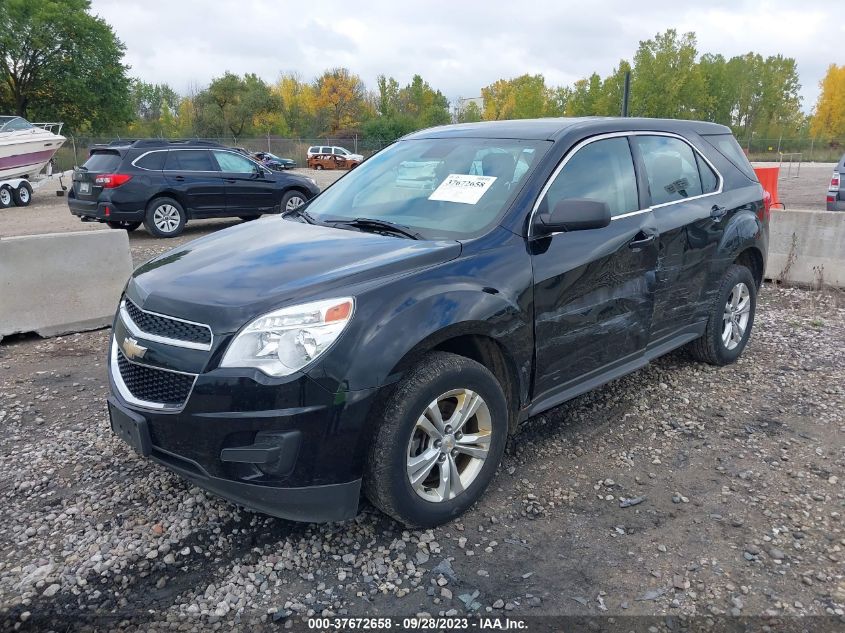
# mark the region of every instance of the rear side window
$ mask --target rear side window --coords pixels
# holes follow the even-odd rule
[[[90,156],[83,166],[88,172],[111,172],[117,170],[121,163],[121,156],[116,152],[96,152]]]
[[[658,136],[637,136],[636,139],[645,164],[652,206],[681,200],[702,194],[702,185],[695,154],[691,147],[683,141],[674,137]]]
[[[717,175],[704,159],[700,155],[696,155],[696,159],[698,163],[699,171],[701,177],[703,193],[711,193],[718,190],[719,179]]]
[[[192,171],[199,172],[218,171],[216,166],[207,150],[171,150],[168,154],[165,169],[168,171]]]
[[[580,149],[570,158],[548,190],[541,205],[545,205],[551,211],[559,201],[566,199],[589,199],[608,203],[612,217],[635,211],[639,208],[636,180],[630,147],[627,139],[623,137],[607,139],[593,142]]]
[[[703,135],[702,137],[738,168],[748,177],[756,182],[758,178],[745,154],[733,135],[729,134],[722,134],[718,135]]]
[[[168,151],[154,151],[142,156],[135,161],[134,165],[142,169],[158,171],[163,170]]]

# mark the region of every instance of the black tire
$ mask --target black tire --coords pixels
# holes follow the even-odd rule
[[[32,186],[26,181],[20,183],[18,188],[12,190],[13,201],[16,206],[22,207],[29,206],[32,200]]]
[[[183,232],[187,218],[184,210],[180,203],[173,199],[168,197],[160,197],[151,201],[148,205],[144,222],[147,229],[152,235],[162,238],[169,238],[178,236]],[[156,223],[156,211],[173,219],[174,220],[168,223],[161,222],[161,229]],[[165,229],[166,225],[172,227],[170,230]]]
[[[318,170],[323,170],[323,165],[318,163],[318,164],[315,165],[315,169]]]
[[[508,431],[508,407],[500,384],[491,372],[482,365],[465,357],[443,352],[435,352],[428,355],[412,368],[384,400],[380,423],[373,436],[363,481],[364,492],[373,504],[387,514],[409,527],[431,527],[443,524],[459,516],[479,499],[492,480],[504,452]],[[469,389],[481,396],[489,411],[490,441],[487,455],[475,476],[463,491],[446,500],[432,501],[425,499],[414,490],[409,479],[408,462],[411,448],[410,444],[417,422],[430,403],[455,389]],[[443,444],[433,443],[427,450],[446,451]],[[426,472],[430,478],[439,467],[439,461]],[[481,424],[472,415],[466,425]]]
[[[111,228],[114,229],[122,229],[131,232],[139,228],[142,223],[141,221],[109,221],[105,223]]]
[[[5,208],[11,207],[13,204],[13,192],[11,186],[4,186],[0,188],[0,209]]]
[[[283,213],[294,209],[305,204],[308,199],[305,194],[297,190],[287,191],[282,197],[280,204],[281,212]],[[287,204],[291,204],[294,200],[299,200],[299,203],[289,209]]]
[[[688,348],[695,359],[713,365],[722,366],[735,362],[743,352],[750,338],[756,310],[757,288],[752,273],[747,267],[733,264],[728,269],[722,279],[711,307],[704,335],[689,344]],[[731,350],[722,338],[726,327],[725,317],[732,294],[739,284],[744,284],[747,290],[750,303],[747,323],[740,339]]]

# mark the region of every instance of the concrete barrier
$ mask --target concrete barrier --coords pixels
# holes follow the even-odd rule
[[[127,232],[120,230],[109,230],[0,238],[0,340],[9,334],[34,331],[42,336],[50,336],[110,326],[123,286],[133,270]]]
[[[774,280],[816,286],[825,285],[845,288],[845,213],[809,210],[772,210],[770,227],[770,241],[766,277]]]

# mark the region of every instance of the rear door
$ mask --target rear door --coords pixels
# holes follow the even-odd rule
[[[114,173],[118,171],[122,162],[122,157],[117,150],[98,149],[93,151],[84,165],[75,169],[72,179],[74,197],[82,201],[96,203],[104,188],[96,183],[97,176]]]
[[[225,185],[215,162],[209,151],[205,149],[171,149],[168,153],[164,171],[167,182],[172,188],[180,193],[194,216],[205,216],[226,215],[226,202]]]
[[[227,212],[231,214],[252,214],[271,211],[277,203],[275,179],[263,168],[239,154],[224,150],[211,150],[219,168],[225,185]]]
[[[659,233],[659,260],[651,340],[656,341],[692,325],[699,315],[713,281],[709,279],[710,264],[717,251],[729,213],[717,194],[721,189],[721,176],[688,141],[677,136],[648,133],[633,137],[645,173],[651,204]]]
[[[652,213],[639,198],[637,176],[627,136],[621,135],[588,142],[569,156],[559,172],[547,186],[538,206],[538,213],[566,198],[599,200],[608,204],[612,215],[610,225],[600,229],[565,232],[533,238],[530,243],[534,273],[535,342],[536,368],[534,398],[541,401],[626,364],[639,362],[649,341],[654,295],[654,274],[657,263],[657,235]]]

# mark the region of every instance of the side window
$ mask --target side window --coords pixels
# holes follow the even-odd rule
[[[717,175],[704,159],[700,156],[696,154],[696,159],[698,163],[699,171],[701,177],[703,193],[711,193],[717,191],[719,179]]]
[[[568,161],[550,187],[541,204],[551,209],[560,201],[566,199],[589,199],[608,203],[612,217],[635,211],[639,208],[636,180],[632,156],[627,138],[619,137],[592,142],[577,151]]]
[[[331,148],[325,147],[320,147],[319,149],[319,153],[322,154],[327,154],[331,153]]]
[[[144,169],[158,171],[163,170],[168,151],[153,151],[137,159],[134,164],[138,167]]]
[[[165,169],[169,171],[177,171],[214,172],[218,171],[216,166],[207,150],[170,150],[165,165]]]
[[[244,157],[230,152],[215,150],[213,153],[222,172],[235,173],[252,173],[255,169],[255,164]]]
[[[689,145],[678,138],[662,136],[636,136],[636,140],[639,146],[644,161],[653,205],[657,205],[680,200],[702,194],[702,184],[697,165],[695,153]]]

